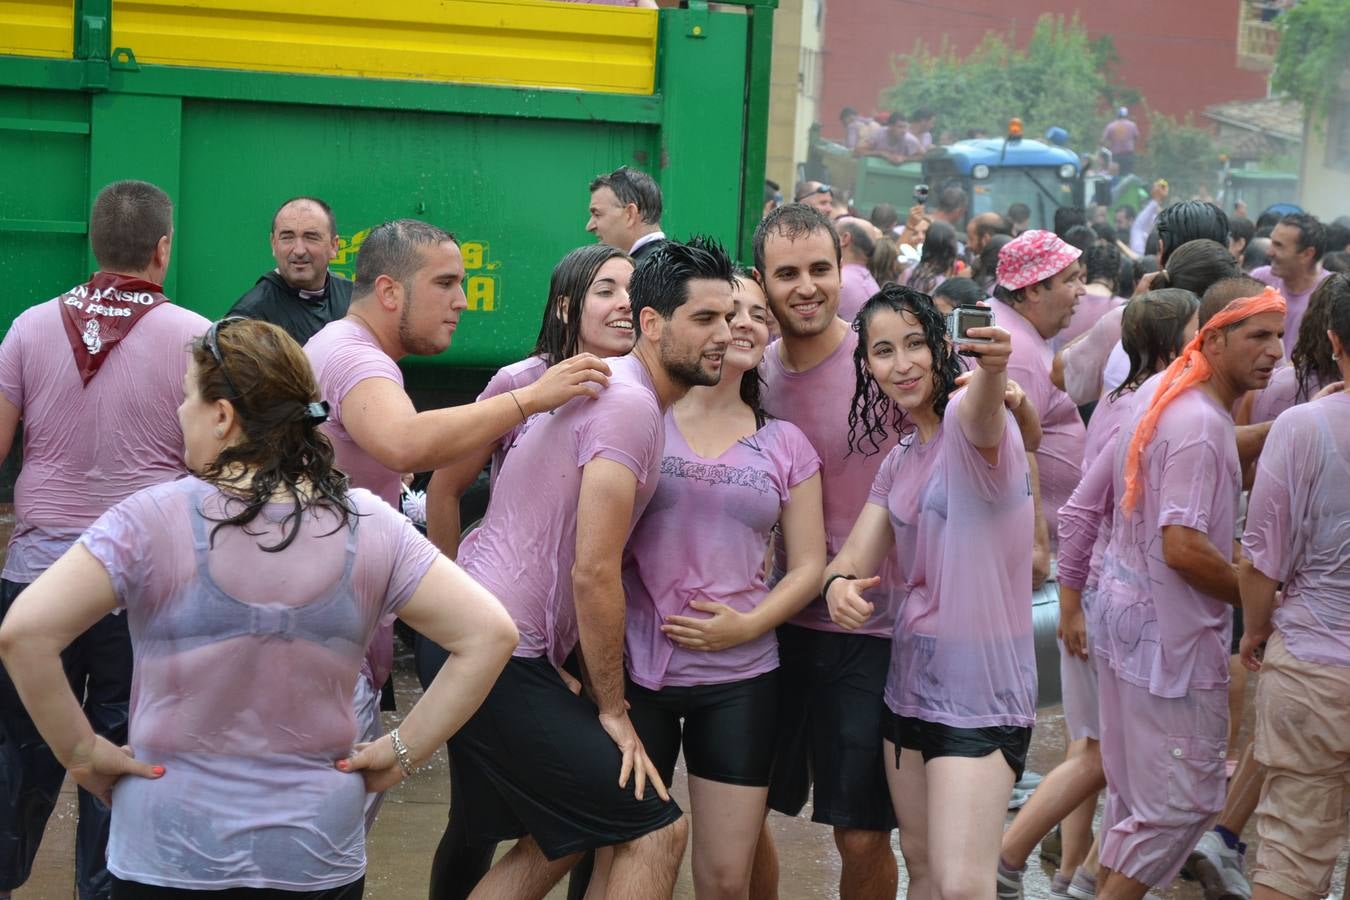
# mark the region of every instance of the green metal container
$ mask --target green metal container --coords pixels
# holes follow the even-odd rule
[[[157,0],[126,3],[36,0],[2,5],[54,23],[43,31],[0,20],[0,277],[5,284],[0,324],[88,276],[94,265],[87,248],[87,216],[93,196],[113,179],[141,178],[163,186],[176,202],[176,233],[165,293],[208,317],[217,317],[274,265],[267,243],[271,214],[284,199],[304,193],[324,197],[335,209],[343,249],[333,268],[350,273],[362,233],[388,219],[416,216],[454,231],[465,250],[470,308],[449,352],[404,362],[410,385],[455,400],[476,392],[492,369],[523,357],[536,337],[550,270],[567,250],[594,240],[584,231],[591,178],[627,163],[656,177],[665,195],[664,227],[671,236],[711,233],[745,260],[762,206],[773,0],[745,0],[723,12],[694,0],[684,9],[628,10],[517,0],[446,0],[417,7],[440,23],[423,29],[402,20],[384,23],[406,53],[373,53],[364,38],[371,16],[407,14],[358,10],[347,24],[317,0],[308,0],[301,26],[336,43],[334,53],[309,58],[299,43],[263,53],[231,36],[244,26],[262,43],[294,29],[244,2],[200,0],[189,9]],[[397,69],[372,78],[350,69],[370,67],[359,52],[412,69],[422,60],[474,83],[448,83]],[[481,18],[472,37],[492,50],[465,54],[458,30],[470,15]],[[526,83],[574,67],[580,87]],[[182,18],[205,10],[189,36],[182,36]],[[248,21],[231,32],[218,24],[226,14]],[[30,41],[16,49],[5,42],[8,33]],[[330,59],[335,74],[317,74]],[[69,34],[57,35],[64,13]]]

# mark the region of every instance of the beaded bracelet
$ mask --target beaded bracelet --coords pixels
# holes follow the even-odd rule
[[[410,776],[414,771],[411,760],[410,754],[399,733],[398,727],[389,732],[394,752],[398,763],[405,776]]]

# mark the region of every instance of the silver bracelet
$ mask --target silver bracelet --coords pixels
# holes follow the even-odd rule
[[[394,752],[399,766],[403,772],[405,776],[411,776],[414,771],[409,751],[399,734],[398,728],[394,728],[389,734]]]

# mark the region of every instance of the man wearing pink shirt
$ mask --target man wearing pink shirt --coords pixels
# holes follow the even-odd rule
[[[102,513],[139,490],[183,476],[183,439],[177,416],[189,360],[185,347],[209,328],[207,320],[166,300],[161,287],[170,261],[173,204],[162,190],[146,182],[125,181],[107,185],[95,200],[90,219],[90,243],[99,268],[89,282],[25,311],[16,319],[0,347],[0,455],[8,453],[20,419],[23,423],[23,465],[15,487],[16,522],[0,584],[0,615],[5,614],[20,593],[59,558]],[[26,714],[6,673],[0,673],[0,794],[6,801],[0,811],[0,898],[25,883],[65,774]],[[126,742],[132,659],[125,615],[108,615],[76,640],[63,655],[67,675],[96,731],[120,745]],[[112,887],[105,863],[110,816],[108,807],[80,789],[76,853],[76,881],[80,900],[110,897]]]
[[[1100,838],[1100,898],[1140,900],[1150,888],[1167,886],[1223,804],[1228,711],[1227,690],[1232,606],[1239,602],[1232,541],[1242,480],[1231,407],[1245,391],[1265,386],[1280,356],[1285,303],[1272,289],[1261,295],[1232,301],[1207,300],[1200,310],[1201,330],[1168,369],[1131,430],[1123,432],[1116,449],[1114,495],[1120,499],[1102,564],[1097,603],[1100,613],[1097,641],[1102,759],[1108,786]]]
[[[842,259],[838,316],[847,322],[852,322],[864,303],[880,289],[868,266],[874,248],[874,242],[880,238],[880,231],[868,221],[852,217],[844,217],[834,223],[840,239]]]
[[[1057,510],[1068,500],[1080,478],[1086,428],[1072,399],[1051,381],[1053,352],[1050,340],[1069,325],[1075,309],[1085,290],[1081,252],[1048,231],[1030,230],[1015,238],[1001,250],[997,269],[998,299],[989,301],[997,323],[1013,335],[1013,349],[1007,373],[1024,390],[1040,415],[1043,437],[1035,455],[1040,501],[1039,517],[1044,519],[1052,544],[1057,541]]]
[[[607,878],[608,895],[645,900],[671,897],[687,828],[634,728],[625,705],[623,552],[632,529],[655,492],[664,453],[664,411],[692,386],[717,384],[731,335],[733,269],[729,257],[717,244],[697,238],[687,244],[666,241],[639,264],[629,285],[638,343],[629,355],[612,359],[610,385],[594,400],[576,400],[533,422],[506,459],[484,521],[460,555],[465,570],[499,596],[521,632],[518,648],[484,703],[449,743],[458,792],[455,809],[471,822],[475,839],[490,842],[520,839],[478,884],[475,898],[542,897],[589,849],[612,848],[611,864],[594,878]],[[586,693],[573,694],[558,670],[576,650]]]
[[[814,821],[832,826],[841,858],[840,895],[849,898],[894,898],[898,875],[889,835],[896,823],[888,796],[882,746],[885,711],[883,698],[896,613],[891,602],[892,556],[881,567],[882,583],[866,595],[874,608],[865,625],[853,631],[835,623],[824,600],[815,600],[779,630],[781,712],[768,806],[787,815],[798,815],[811,793]],[[838,314],[840,299],[840,239],[828,221],[811,207],[796,203],[772,211],[760,224],[754,238],[755,263],[783,338],[767,347],[762,367],[765,412],[799,427],[820,457],[827,558],[838,554],[868,498],[874,477],[896,439],[893,431],[877,438],[871,453],[853,453],[849,446],[849,411],[857,377],[852,357],[859,336]],[[762,832],[752,892],[757,895],[775,878],[771,843],[764,852],[766,830]]]
[[[1270,234],[1270,265],[1259,267],[1250,273],[1256,280],[1274,287],[1286,300],[1289,310],[1286,323],[1284,344],[1286,356],[1290,356],[1298,337],[1299,327],[1312,293],[1330,274],[1320,263],[1325,249],[1325,227],[1315,216],[1301,213],[1284,216]]]

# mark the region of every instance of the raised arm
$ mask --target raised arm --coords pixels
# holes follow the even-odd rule
[[[460,510],[460,503],[464,495],[474,483],[492,456],[494,443],[489,443],[470,452],[433,473],[427,491],[427,536],[437,548],[450,559],[456,559],[463,528]]]
[[[969,334],[974,337],[994,339],[992,344],[962,344],[957,348],[978,352],[978,364],[971,377],[966,395],[959,408],[960,426],[965,436],[991,464],[997,462],[997,449],[1002,442],[1007,420],[1005,401],[1007,382],[1006,370],[1012,349],[1011,334],[997,325],[970,329]]]
[[[360,382],[348,392],[341,405],[342,423],[357,444],[386,468],[399,472],[419,472],[442,468],[467,454],[477,454],[531,414],[552,410],[578,396],[595,397],[607,383],[609,368],[600,358],[582,353],[549,368],[539,380],[528,386],[478,402],[418,413],[400,385],[385,377],[371,377]]]

